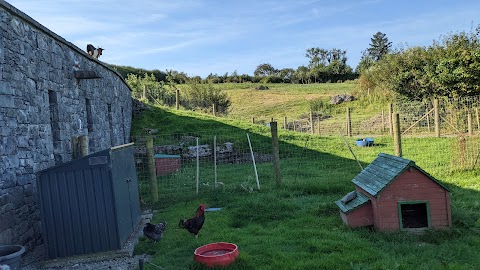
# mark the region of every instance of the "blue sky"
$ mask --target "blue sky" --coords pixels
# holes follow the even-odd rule
[[[353,69],[357,66],[362,51],[369,47],[370,38],[378,31],[386,34],[394,47],[429,46],[443,35],[464,31],[468,32],[480,24],[480,0],[433,1],[427,0],[410,1],[354,0],[335,1],[331,0],[241,0],[167,0],[6,0],[11,4],[54,32],[84,50],[89,43],[106,49],[100,60],[112,64],[130,66],[137,68],[180,71],[192,76],[198,75],[204,77],[211,73],[222,74],[235,72],[252,75],[258,64],[267,63],[278,69],[291,68],[309,64],[304,52],[309,48],[316,47],[327,49],[337,48],[347,51],[348,63]]]

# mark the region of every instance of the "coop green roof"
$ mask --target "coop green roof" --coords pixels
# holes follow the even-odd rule
[[[342,212],[347,213],[361,206],[369,201],[369,198],[365,195],[360,192],[356,192],[357,194],[357,196],[352,200],[344,204],[341,200],[339,200],[335,202]]]
[[[375,197],[395,179],[405,171],[411,167],[413,167],[417,169],[446,190],[451,191],[446,187],[419,167],[413,161],[400,157],[389,155],[384,153],[380,153],[377,158],[359,173],[352,181],[356,185]]]

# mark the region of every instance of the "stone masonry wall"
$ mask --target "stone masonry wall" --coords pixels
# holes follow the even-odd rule
[[[22,244],[30,251],[42,246],[40,213],[37,203],[36,172],[72,160],[71,136],[89,135],[89,152],[96,152],[110,147],[128,143],[131,124],[131,90],[118,73],[99,61],[88,56],[85,52],[44,27],[5,1],[0,0],[0,244]],[[101,78],[76,80],[74,71],[86,71],[93,72]]]

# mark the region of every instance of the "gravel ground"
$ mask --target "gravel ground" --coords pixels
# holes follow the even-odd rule
[[[118,270],[128,270],[138,268],[140,259],[144,260],[146,265],[150,259],[150,256],[142,255],[133,256],[133,249],[138,241],[139,237],[143,235],[142,231],[145,223],[152,218],[152,213],[144,213],[142,221],[125,245],[122,250],[114,251],[78,256],[64,258],[45,261],[38,260],[39,254],[32,252],[21,259],[23,264],[20,269],[25,270],[101,270],[105,269]],[[37,252],[42,252],[41,250]]]

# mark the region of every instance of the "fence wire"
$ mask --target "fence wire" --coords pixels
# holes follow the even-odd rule
[[[251,146],[250,149],[246,132],[227,136],[203,133],[196,136],[185,134],[167,134],[154,136],[154,181],[157,181],[160,199],[171,202],[184,200],[206,192],[243,192],[247,194],[276,184],[271,136],[250,134]],[[373,136],[374,142],[370,147],[359,146],[359,136],[322,136],[306,134],[292,135],[287,132],[279,135],[280,165],[282,186],[308,186],[322,192],[341,194],[346,181],[349,181],[381,153],[394,154],[394,142],[391,136]],[[415,161],[417,165],[435,177],[441,178],[455,171],[478,169],[480,161],[479,137],[443,137],[439,138],[419,137],[402,137],[403,157]],[[147,137],[135,137],[135,158],[139,183],[139,189],[145,204],[149,203],[151,172],[145,144]]]
[[[480,121],[478,109],[480,101],[479,97],[468,98],[432,100],[420,102],[396,102],[374,114],[362,112],[360,108],[350,109],[331,109],[332,116],[326,116],[324,112],[312,112],[304,114],[300,119],[275,119],[265,116],[253,117],[251,121],[268,129],[270,121],[276,121],[280,130],[280,160],[282,181],[286,185],[308,182],[320,189],[335,188],[334,180],[349,179],[355,175],[343,174],[342,168],[350,168],[343,171],[359,172],[381,153],[394,154],[392,114],[399,113],[403,157],[413,160],[421,167],[432,175],[441,177],[454,171],[478,169],[480,161]],[[176,199],[214,190],[231,190],[243,192],[251,192],[264,186],[275,184],[271,136],[267,131],[264,135],[252,134],[250,143],[246,131],[240,131],[233,134],[219,135],[214,133],[188,134],[158,134],[153,137],[155,158],[150,161],[147,156],[146,143],[147,137],[136,137],[132,139],[136,146],[135,156],[141,193],[147,196],[151,179],[148,165],[151,161],[161,198]],[[367,138],[375,139],[372,147],[361,147],[356,144]]]

